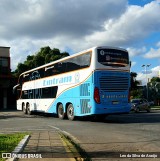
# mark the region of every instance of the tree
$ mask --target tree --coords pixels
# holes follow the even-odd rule
[[[28,70],[28,66],[22,63],[19,63],[16,70],[13,72],[13,76],[18,77],[18,75],[21,75],[19,74],[25,71]]]
[[[130,73],[131,77],[131,82],[130,80],[131,84],[131,90],[134,90],[138,88],[139,83],[136,79],[137,75],[137,73],[133,72]]]
[[[65,52],[63,52],[61,53],[59,49],[55,48],[52,49],[48,46],[44,47],[42,47],[39,52],[33,55],[28,55],[26,61],[25,59],[24,63],[19,63],[16,69],[13,73],[13,75],[17,77],[22,73],[26,71],[42,65],[50,62],[53,61],[60,59],[64,57],[69,56],[69,53]]]
[[[143,94],[143,89],[141,89],[138,87],[139,83],[136,79],[137,75],[137,73],[133,72],[130,73],[131,77],[131,81],[130,79],[131,86],[130,91],[131,89],[131,98],[142,98]]]
[[[160,102],[160,78],[158,77],[153,77],[149,83],[148,84],[148,88],[149,98],[150,100],[154,100],[154,102],[156,102],[159,106]]]

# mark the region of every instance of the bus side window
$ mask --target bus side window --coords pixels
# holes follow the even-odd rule
[[[53,69],[52,72],[53,75],[64,73],[66,72],[66,63],[64,62],[60,62],[55,64]]]
[[[51,71],[54,69],[54,65],[46,67],[44,69],[44,77],[51,76],[53,72]]]
[[[66,66],[66,70],[67,72],[81,69],[85,68],[90,66],[91,57],[91,53],[89,51],[89,53],[77,56],[78,57],[74,57],[70,59],[66,60],[67,65]]]
[[[80,69],[80,66],[73,62],[67,62],[67,67],[66,68],[67,72],[76,70]]]
[[[58,87],[59,86],[53,86],[51,87],[47,87],[42,89],[42,98],[56,98]]]
[[[45,77],[46,76],[50,76],[50,72],[52,71],[48,70],[45,69],[44,72]]]
[[[28,74],[24,74],[23,77],[23,83],[29,81],[30,79],[30,73],[26,73]]]

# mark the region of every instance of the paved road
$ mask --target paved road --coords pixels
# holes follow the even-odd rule
[[[30,115],[32,116],[25,115],[21,112],[0,112],[0,133],[6,133],[22,131],[36,131],[51,130],[56,128],[67,132],[73,136],[79,141],[81,146],[88,152],[92,152],[89,154],[93,155],[97,152],[104,155],[104,150],[107,155],[115,155],[109,152],[119,152],[115,154],[124,154],[124,152],[130,152],[134,153],[143,152],[160,152],[160,111],[154,111],[151,113],[133,113],[126,115],[114,115],[108,116],[104,122],[93,122],[89,120],[85,119],[81,119],[74,121],[64,120],[60,120],[52,116],[38,115]]]

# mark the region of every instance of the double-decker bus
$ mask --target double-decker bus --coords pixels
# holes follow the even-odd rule
[[[15,91],[16,89],[19,96],[17,103],[17,109],[22,110],[26,114],[30,114],[36,111],[57,114],[60,119],[64,119],[66,117],[70,120],[74,120],[75,116],[90,116],[88,115],[104,116],[109,114],[122,113],[128,113],[130,110],[129,94],[130,82],[130,70],[129,55],[127,50],[120,48],[114,47],[101,46],[95,47],[89,49],[53,62],[44,65],[25,72],[20,75],[18,83],[14,88]]]

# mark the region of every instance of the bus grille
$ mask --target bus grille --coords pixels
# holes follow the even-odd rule
[[[109,92],[119,92],[126,91],[128,88],[129,82],[129,78],[122,76],[102,76],[99,78],[100,84],[100,88],[102,91]]]

